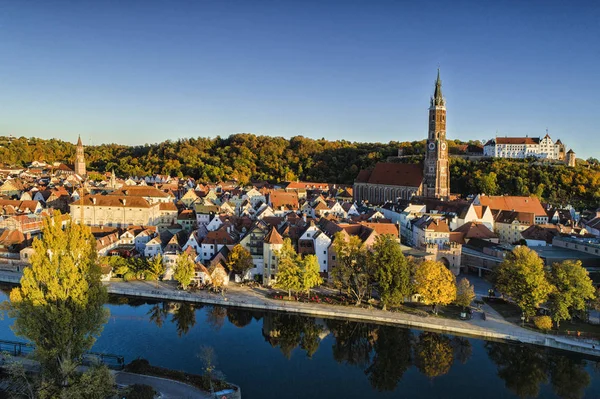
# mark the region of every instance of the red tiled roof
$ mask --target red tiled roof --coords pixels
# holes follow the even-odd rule
[[[282,237],[276,229],[275,227],[271,227],[271,229],[264,239],[264,242],[268,244],[283,244],[283,239]]]
[[[512,196],[482,196],[479,197],[480,204],[484,206],[488,206],[491,210],[512,211],[528,213],[532,213],[538,217],[543,217],[547,216],[546,212],[544,208],[537,197],[531,196],[532,197]]]
[[[539,144],[540,140],[539,138],[525,137],[497,137],[496,140],[496,144],[511,144],[515,145],[524,144]]]
[[[358,182],[364,182],[371,184],[377,184],[398,186],[411,187],[420,187],[423,179],[423,171],[421,165],[412,164],[390,163],[377,163],[375,167],[370,173],[365,182],[366,175],[365,171],[360,172],[356,180]]]

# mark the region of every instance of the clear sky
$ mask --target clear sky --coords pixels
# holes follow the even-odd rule
[[[289,137],[296,135],[318,138],[364,141],[416,140],[426,138],[428,101],[439,64],[448,108],[448,138],[487,139],[497,134],[543,136],[547,127],[553,139],[561,139],[581,157],[599,156],[600,56],[600,2],[503,1],[328,1],[324,0],[282,1],[245,0],[241,1],[48,1],[7,1],[0,3],[0,135],[52,137],[75,141],[79,133],[87,144],[107,143],[140,144],[184,137],[213,136],[244,132]]]

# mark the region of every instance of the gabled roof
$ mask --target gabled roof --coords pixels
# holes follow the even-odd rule
[[[484,239],[491,239],[499,237],[494,233],[485,225],[481,223],[473,222],[468,222],[453,231],[463,234],[464,238],[467,239],[477,238]]]
[[[522,196],[491,196],[479,195],[479,201],[481,205],[488,206],[491,210],[512,211],[528,213],[532,213],[537,217],[547,217],[546,211],[537,197],[532,196],[528,197]]]
[[[279,233],[273,225],[270,230],[267,234],[264,239],[264,242],[268,244],[283,244],[283,239],[281,235]]]

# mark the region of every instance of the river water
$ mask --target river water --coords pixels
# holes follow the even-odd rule
[[[529,346],[520,346],[451,336],[396,327],[337,320],[326,320],[294,315],[209,306],[145,301],[131,298],[113,298],[108,306],[112,315],[92,350],[122,355],[127,362],[141,356],[156,365],[196,373],[201,373],[202,361],[199,355],[203,346],[212,347],[217,356],[217,367],[228,380],[242,386],[243,399],[322,398],[508,398],[529,397],[552,398],[600,398],[600,364],[577,355]],[[10,330],[11,320],[5,317],[0,323],[0,339],[17,339]],[[6,294],[0,294],[0,300],[6,299]]]

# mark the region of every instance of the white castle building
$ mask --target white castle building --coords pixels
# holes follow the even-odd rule
[[[543,159],[564,161],[566,157],[566,150],[564,144],[558,139],[555,143],[547,133],[544,138],[534,137],[497,137],[488,141],[484,146],[484,156],[508,158],[519,158],[523,159],[529,157],[534,157]]]

